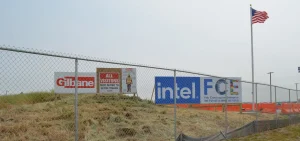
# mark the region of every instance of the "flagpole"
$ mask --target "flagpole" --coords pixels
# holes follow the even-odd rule
[[[254,66],[253,51],[253,31],[252,24],[253,26],[252,21],[252,6],[250,3],[250,19],[251,33],[251,52],[252,66],[252,111],[254,111]]]

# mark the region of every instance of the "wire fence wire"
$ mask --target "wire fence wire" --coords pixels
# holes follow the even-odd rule
[[[272,86],[273,102],[277,102],[283,108],[278,110],[278,115],[274,108],[276,104],[268,103],[262,108],[262,103],[271,101],[261,95],[269,95],[270,85],[255,82],[255,92],[252,96],[252,82],[241,80],[243,103],[239,102],[235,103],[221,101],[210,104],[182,104],[175,97],[189,97],[183,93],[188,92],[176,83],[180,81],[181,77],[195,77],[217,79],[223,78],[230,85],[230,78],[217,76],[189,71],[120,62],[83,56],[30,49],[12,47],[2,45],[0,49],[0,122],[1,140],[75,140],[120,140],[133,141],[137,140],[158,141],[177,140],[185,136],[187,140],[214,139],[234,136],[242,136],[253,132],[251,123],[255,120],[255,131],[273,130],[274,126],[264,126],[270,120],[275,120],[276,127],[282,127],[287,125],[286,120],[290,123],[299,123],[289,111],[300,112],[297,106],[289,103],[297,101],[296,91],[278,86]],[[93,79],[109,72],[120,79],[122,73],[118,68],[136,68],[136,85],[131,84],[131,89],[137,88],[137,92],[126,93],[130,85],[103,84],[97,79]],[[167,97],[173,97],[174,101],[164,104],[157,104],[155,93],[162,90],[159,84],[155,84],[155,80],[158,76],[172,79],[170,86],[175,89]],[[57,85],[68,89],[68,93],[58,93]],[[103,93],[107,87],[113,88],[111,92]],[[88,87],[83,93],[81,87]],[[205,98],[195,96],[196,100]],[[186,85],[191,82],[181,82]],[[238,130],[243,127],[248,130]],[[118,93],[124,89],[124,93]],[[255,103],[253,108],[253,97]],[[84,78],[82,73],[86,73]],[[104,85],[108,86],[100,89]],[[226,97],[230,99],[230,94]],[[201,91],[205,88],[200,87]],[[226,94],[230,92],[230,88]],[[268,106],[272,108],[264,108]]]

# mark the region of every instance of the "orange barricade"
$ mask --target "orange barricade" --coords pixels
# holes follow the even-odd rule
[[[298,104],[294,104],[293,102],[292,107],[292,109],[294,113],[299,113],[300,112],[298,108]]]
[[[228,105],[227,108],[228,111],[236,111],[236,112],[240,111],[240,105]]]
[[[256,105],[255,103],[255,108],[263,113],[276,113],[276,108],[279,109],[281,109],[282,114],[299,113],[300,113],[300,104],[294,103],[282,103],[281,106],[274,103],[259,103]],[[188,108],[190,107],[202,110],[217,111],[223,111],[223,104],[177,104],[177,107],[182,108]],[[230,111],[239,112],[240,110],[240,105],[238,104],[230,104],[230,102],[227,106],[227,110]],[[243,103],[242,106],[243,111],[251,111],[252,109],[252,103]],[[170,106],[174,106],[172,105],[167,105]]]
[[[194,108],[203,110],[216,111],[223,111],[223,104],[192,104],[191,107]],[[228,104],[227,108],[229,112],[230,111],[240,111],[240,105],[236,104],[232,105],[234,104]]]
[[[249,103],[245,104],[242,104],[242,107],[243,111],[251,111],[252,109],[252,104],[247,104]]]
[[[276,108],[276,104],[274,103],[260,103],[259,106],[259,110],[263,113],[276,113]],[[277,108],[281,108],[279,107],[277,107]]]
[[[291,109],[292,104],[288,103],[282,103],[282,109],[281,110],[282,114],[289,114],[293,113],[292,107]]]
[[[192,104],[191,107],[194,108],[195,108],[203,110],[218,111],[222,111],[223,109],[222,104]]]
[[[188,108],[190,106],[187,104],[176,104],[177,107],[182,108]]]

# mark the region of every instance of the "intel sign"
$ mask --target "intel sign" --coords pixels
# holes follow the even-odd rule
[[[200,103],[200,77],[176,77],[177,94],[176,99],[176,103],[179,104],[188,104],[186,103],[195,104]],[[155,77],[155,103],[158,104],[173,104],[174,102],[174,77]]]

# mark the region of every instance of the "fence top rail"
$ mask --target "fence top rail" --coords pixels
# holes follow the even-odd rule
[[[120,65],[131,66],[147,68],[158,69],[163,70],[174,71],[192,74],[205,76],[218,78],[231,80],[231,79],[224,77],[213,75],[198,72],[186,71],[188,70],[174,69],[162,67],[158,67],[147,65],[136,64],[119,62],[113,61],[100,60],[100,59],[88,57],[77,55],[71,55],[67,56],[65,53],[64,55],[61,53],[53,53],[55,52],[50,53],[50,51],[43,51],[45,52],[34,50],[34,51],[27,48],[20,48],[2,45],[0,45],[0,50],[10,51],[15,52],[31,54],[47,56],[54,57],[69,59],[79,60],[86,61],[96,62],[112,64]],[[279,86],[273,85],[274,87],[289,90],[296,91],[295,89],[291,89]],[[269,86],[271,86],[269,84],[254,82],[254,84]],[[241,80],[241,82],[253,84],[252,83],[251,81]]]

